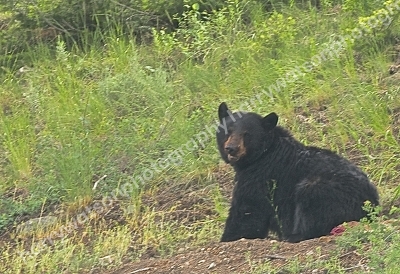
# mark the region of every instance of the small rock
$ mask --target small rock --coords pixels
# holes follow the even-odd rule
[[[178,253],[181,253],[185,251],[185,248],[179,248],[178,251]]]
[[[101,258],[99,258],[99,261],[100,265],[104,266],[109,265],[113,263],[113,260],[112,255],[109,255]]]
[[[213,262],[209,265],[208,269],[211,269],[215,267],[217,265]]]
[[[205,260],[201,260],[197,263],[200,264],[205,262]]]

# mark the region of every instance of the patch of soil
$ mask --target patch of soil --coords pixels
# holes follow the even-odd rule
[[[391,130],[393,135],[398,143],[400,144],[400,107],[398,107],[390,111],[391,113]]]
[[[394,47],[393,52],[394,50],[393,59],[394,63],[389,67],[389,74],[391,74],[392,75],[397,73],[400,69],[400,41],[397,41],[397,43]]]
[[[168,219],[178,221],[182,224],[189,224],[195,221],[200,221],[217,214],[214,210],[215,207],[213,197],[216,186],[215,184],[203,184],[197,180],[194,180],[187,183],[179,183],[174,182],[163,184],[161,187],[154,190],[148,190],[142,195],[141,202],[142,206],[149,207],[158,212],[167,212]],[[227,198],[227,201],[232,193],[234,185],[234,175],[230,166],[224,164],[219,166],[212,172],[212,180],[218,183],[218,187],[222,196]]]
[[[162,212],[165,221],[176,221],[182,225],[186,225],[209,218],[217,218],[217,213],[214,209],[213,192],[217,189],[216,181],[221,191],[223,196],[227,198],[231,195],[234,184],[233,181],[233,173],[231,169],[228,165],[221,165],[216,168],[211,175],[213,184],[205,184],[197,180],[182,183],[172,182],[165,183],[159,187],[145,190],[141,198],[141,208],[149,207],[156,212]],[[111,228],[126,223],[126,216],[125,212],[130,202],[129,200],[116,200],[104,210],[95,216],[91,216],[91,212],[97,203],[102,204],[102,200],[93,200],[87,204],[85,203],[79,207],[72,209],[64,208],[61,206],[52,206],[46,209],[45,213],[55,216],[60,220],[66,220],[67,215],[71,217],[71,222],[66,222],[64,226],[74,228],[67,232],[57,227],[54,231],[51,229],[41,237],[45,238],[50,234],[52,240],[59,240],[58,234],[64,237],[69,237],[71,233],[81,234],[85,226],[91,226],[96,227],[100,222],[104,227]],[[26,243],[26,250],[30,249],[29,245],[32,236],[28,235],[23,235],[19,237],[16,231],[17,224],[42,216],[40,213],[25,216],[16,220],[16,223],[5,230],[0,234],[0,248],[8,244],[17,245],[17,238],[23,238]],[[0,197],[6,199],[23,200],[28,194],[26,190],[22,189],[13,189],[15,190],[7,192]],[[90,220],[81,223],[73,223],[74,218],[79,215],[90,217]]]
[[[24,201],[29,195],[29,191],[27,189],[23,188],[19,188],[15,187],[17,188],[10,189],[3,194],[1,198],[4,199],[8,199],[20,202]]]
[[[400,41],[398,40],[394,46],[393,49],[392,54],[393,58],[393,62],[389,67],[388,72],[389,76],[382,79],[382,83],[389,85],[397,85],[400,81],[400,72],[399,74],[400,68]]]
[[[301,242],[295,244],[266,239],[248,240],[243,239],[235,242],[223,243],[213,243],[201,248],[197,248],[185,250],[179,250],[179,254],[166,258],[159,258],[155,257],[124,265],[120,269],[109,272],[103,272],[101,273],[114,274],[137,273],[178,273],[187,274],[191,273],[195,274],[206,273],[248,273],[252,270],[259,264],[268,262],[271,268],[279,270],[283,268],[292,261],[296,259],[304,263],[311,260],[328,260],[332,252],[336,249],[335,242],[335,236],[330,236]],[[347,252],[343,251],[343,254],[339,255],[341,266],[349,272],[353,270],[367,272],[368,270],[363,263],[363,256],[354,251]],[[301,273],[326,273],[326,270],[320,269],[303,269]]]

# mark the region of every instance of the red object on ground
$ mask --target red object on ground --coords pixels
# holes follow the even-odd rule
[[[346,229],[346,227],[353,227],[359,225],[359,222],[355,221],[349,221],[351,222],[344,223],[339,225],[335,227],[330,231],[330,235],[338,236],[342,234]]]
[[[334,235],[335,236],[340,235],[346,230],[344,226],[345,225],[339,225],[335,227],[331,230],[330,235]]]

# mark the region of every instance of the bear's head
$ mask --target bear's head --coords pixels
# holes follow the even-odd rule
[[[245,166],[255,161],[270,148],[274,140],[274,135],[273,130],[276,126],[278,121],[278,117],[276,113],[271,113],[264,117],[254,113],[237,112],[233,113],[229,110],[227,105],[224,101],[219,107],[218,112],[220,124],[216,133],[218,148],[221,156],[225,162],[230,164],[233,166]]]

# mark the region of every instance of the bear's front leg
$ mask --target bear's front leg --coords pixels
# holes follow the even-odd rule
[[[261,209],[257,206],[251,205],[232,205],[229,212],[229,215],[226,221],[225,228],[224,232],[221,238],[221,242],[225,242],[234,241],[244,238],[248,239],[265,238],[267,237],[269,228],[269,217],[266,211]]]

